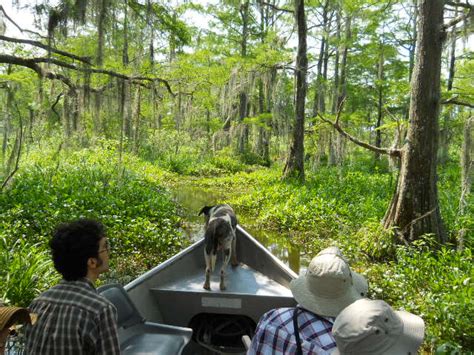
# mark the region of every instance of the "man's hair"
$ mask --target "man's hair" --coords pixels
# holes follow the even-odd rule
[[[77,280],[87,275],[87,262],[89,258],[98,258],[99,241],[105,236],[104,231],[104,226],[99,222],[88,219],[79,219],[79,220],[59,225],[56,229],[50,242],[50,246],[52,253],[52,257],[56,270],[61,273],[64,279],[70,281]]]

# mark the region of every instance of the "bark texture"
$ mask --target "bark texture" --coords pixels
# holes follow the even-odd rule
[[[438,199],[437,182],[437,155],[439,131],[440,81],[442,43],[445,35],[443,29],[443,0],[418,0],[418,20],[417,53],[411,85],[411,97],[409,118],[410,124],[406,143],[401,152],[401,168],[396,191],[384,219],[384,227],[395,227],[401,239],[407,243],[417,239],[424,234],[431,233],[437,236],[440,242],[445,242],[446,238],[440,214]]]
[[[298,31],[298,48],[296,64],[296,101],[295,124],[293,130],[293,139],[288,158],[284,170],[284,177],[295,177],[301,180],[305,179],[304,166],[304,129],[305,115],[306,79],[308,63],[307,56],[307,30],[304,4],[304,0],[295,0],[295,14]]]

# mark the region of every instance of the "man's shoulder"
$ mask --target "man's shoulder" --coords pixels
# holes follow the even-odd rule
[[[283,308],[278,308],[272,309],[268,311],[262,316],[261,321],[267,323],[279,323],[284,322],[287,318],[291,318],[295,308],[293,307],[285,307]]]
[[[283,308],[278,308],[272,309],[266,312],[265,315],[279,315],[293,312],[295,308],[293,307],[281,307]]]
[[[81,281],[62,281],[62,282],[50,288],[37,297],[31,304],[31,308],[43,304],[53,304],[58,306],[82,308],[91,313],[99,314],[114,307],[111,302],[98,293],[93,286]]]
[[[267,324],[287,324],[292,318],[294,314],[295,310],[298,310],[298,318],[302,317],[310,323],[321,322],[326,322],[333,323],[334,319],[330,317],[325,317],[314,313],[299,306],[297,307],[288,307],[278,308],[272,309],[266,312],[261,318],[261,322]]]

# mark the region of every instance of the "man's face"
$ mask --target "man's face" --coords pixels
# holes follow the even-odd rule
[[[99,242],[98,256],[97,269],[97,274],[100,274],[108,271],[109,270],[109,266],[110,246],[107,237],[103,237]]]

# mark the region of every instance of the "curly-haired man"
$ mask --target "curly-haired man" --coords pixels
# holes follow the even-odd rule
[[[64,277],[60,283],[43,293],[31,303],[30,310],[38,316],[35,324],[27,327],[26,336],[26,353],[31,354],[120,354],[117,330],[117,312],[114,306],[97,292],[94,284],[98,277],[109,269],[109,244],[102,224],[93,220],[81,219],[76,221],[60,225],[56,230],[50,242],[50,246],[55,269]]]

